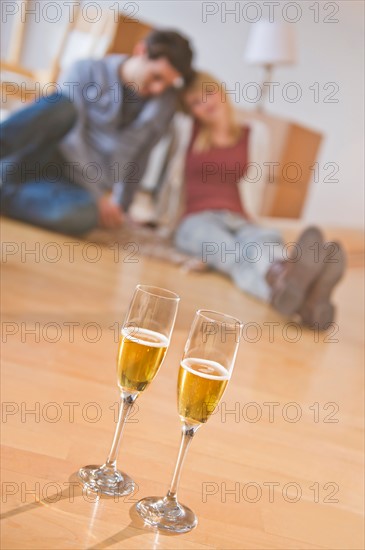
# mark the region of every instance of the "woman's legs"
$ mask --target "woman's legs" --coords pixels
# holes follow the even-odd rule
[[[270,300],[270,288],[265,279],[270,263],[282,258],[282,241],[278,232],[250,224],[245,219],[238,215],[223,211],[205,211],[185,218],[178,228],[175,237],[175,244],[181,250],[198,258],[212,268],[229,275],[240,289],[256,297],[266,301]]]
[[[250,223],[245,223],[235,234],[236,241],[240,243],[241,249],[241,263],[234,266],[232,276],[237,286],[246,292],[256,297],[265,301],[270,301],[271,297],[271,289],[266,280],[266,275],[271,265],[276,262],[283,260],[283,242],[280,233],[274,229],[266,228]]]
[[[229,275],[240,289],[256,297],[269,302],[280,313],[287,316],[297,312],[305,325],[326,329],[334,317],[334,307],[330,300],[333,289],[343,275],[346,262],[344,251],[339,243],[332,243],[332,250],[337,248],[337,256],[326,262],[322,232],[317,227],[309,227],[299,236],[296,243],[292,243],[293,253],[283,248],[283,242],[279,233],[275,230],[248,223],[242,217],[222,211],[208,211],[186,217],[178,228],[175,239],[176,245],[182,250],[197,257],[212,267]]]
[[[199,259],[208,266],[231,276],[232,268],[232,264],[237,258],[227,256],[228,261],[222,260],[222,254],[225,250],[234,249],[236,244],[232,234],[218,213],[211,211],[207,211],[190,215],[181,222],[175,234],[175,244],[178,249]]]

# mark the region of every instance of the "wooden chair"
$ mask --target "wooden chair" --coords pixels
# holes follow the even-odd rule
[[[14,16],[8,52],[6,59],[2,58],[0,62],[1,70],[1,97],[2,103],[17,100],[23,101],[22,92],[22,88],[19,84],[20,79],[34,85],[37,81],[37,74],[23,66],[21,60],[26,29],[26,21],[22,18],[21,9]],[[25,10],[29,4],[29,0],[24,0]]]
[[[76,3],[73,20],[66,26],[56,54],[46,71],[32,70],[24,66],[22,60],[29,18],[22,18],[21,9],[15,14],[12,28],[8,53],[5,59],[1,59],[1,73],[2,77],[1,92],[3,104],[12,100],[23,102],[34,101],[38,96],[37,92],[29,93],[29,89],[33,90],[38,82],[39,94],[45,84],[57,81],[61,69],[76,60],[87,57],[102,57],[108,53],[132,53],[135,44],[151,30],[151,26],[141,23],[123,14],[119,14],[116,19],[115,12],[109,9],[104,9],[100,18],[91,12],[97,8],[91,4],[88,8],[88,20],[83,16],[82,5]],[[23,13],[29,4],[31,0],[23,0]]]

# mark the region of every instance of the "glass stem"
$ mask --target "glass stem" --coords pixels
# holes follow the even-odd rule
[[[194,425],[188,424],[184,422],[182,427],[182,431],[181,442],[178,456],[174,472],[171,483],[170,488],[166,496],[167,499],[171,499],[177,502],[177,491],[181,473],[182,468],[188,449],[197,430],[200,426],[200,424]]]
[[[108,457],[104,466],[108,468],[115,469],[120,445],[121,440],[124,427],[129,413],[139,393],[128,393],[122,391],[120,396],[119,413],[117,425],[114,436],[111,448]]]

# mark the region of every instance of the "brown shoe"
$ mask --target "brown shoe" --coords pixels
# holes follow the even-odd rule
[[[302,319],[304,325],[321,330],[327,329],[330,323],[332,323],[335,317],[335,308],[330,299],[333,289],[342,277],[346,267],[346,256],[342,246],[337,242],[333,242],[337,249],[335,256],[330,258],[328,256],[324,258],[324,267],[318,277],[309,288],[306,298],[298,312]]]
[[[289,260],[274,262],[270,267],[266,275],[266,280],[272,288],[271,301],[271,305],[283,315],[290,316],[297,312],[301,307],[306,297],[307,291],[310,286],[319,275],[323,267],[323,260],[324,256],[323,247],[323,237],[319,228],[313,226],[306,229],[300,236],[297,242],[298,248],[301,253],[296,262],[294,253]]]

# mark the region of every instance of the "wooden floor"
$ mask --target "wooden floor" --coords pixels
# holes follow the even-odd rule
[[[351,267],[334,295],[339,311],[336,327],[327,334],[296,330],[267,307],[239,292],[227,279],[215,274],[184,273],[180,268],[132,254],[134,247],[120,251],[119,262],[115,250],[97,247],[3,219],[2,314],[2,549],[110,549],[125,548],[236,549],[363,549],[363,355],[363,268]],[[197,434],[185,463],[179,497],[199,515],[199,526],[187,535],[167,536],[144,527],[135,515],[134,503],[143,496],[166,493],[178,449],[180,427],[176,409],[176,377],[185,339],[195,310],[200,307],[215,309],[240,317],[245,326],[235,371],[218,413]],[[138,482],[138,492],[115,503],[113,499],[96,500],[82,492],[73,475],[82,465],[104,461],[111,442],[118,395],[115,368],[117,332],[135,285],[140,282],[166,287],[179,293],[182,299],[171,347],[156,380],[138,403],[138,409],[127,425],[120,455],[120,466]]]

